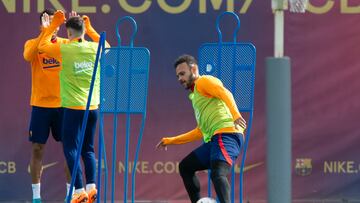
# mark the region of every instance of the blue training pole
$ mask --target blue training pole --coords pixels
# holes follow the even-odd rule
[[[137,145],[135,154],[134,163],[134,169],[132,175],[132,183],[131,202],[134,202],[135,200],[135,183],[136,167],[138,159],[139,152],[141,144],[144,128],[145,124],[146,112],[144,112],[143,115],[142,119],[142,123],[140,131],[140,135],[139,136]]]
[[[99,118],[100,121],[99,126],[99,137],[98,144],[99,142],[98,155],[98,180],[97,184],[98,186],[97,203],[100,203],[101,197],[101,181],[102,163],[102,153],[104,149],[104,160],[106,160],[106,158],[105,144],[103,136],[103,115],[101,112]],[[104,35],[103,38],[101,38],[99,42],[99,47],[100,45],[102,46],[102,50],[101,51],[104,49],[105,45],[105,43],[106,33],[101,33]],[[106,200],[106,191],[104,194]],[[104,164],[106,165],[106,161],[105,162]],[[106,168],[106,166],[104,167]]]
[[[127,105],[126,122],[126,132],[125,158],[125,165],[124,184],[124,203],[128,202],[127,201],[128,187],[128,174],[129,150],[130,134],[130,130],[131,122],[130,124],[131,119],[130,112],[131,94],[132,74],[131,69],[132,65],[133,53],[134,52],[130,51],[130,63],[129,65],[130,69],[129,73],[131,74],[129,78],[129,86],[127,95],[128,97]],[[136,166],[134,166],[133,165],[134,171]],[[133,46],[132,42],[131,44],[131,48]]]

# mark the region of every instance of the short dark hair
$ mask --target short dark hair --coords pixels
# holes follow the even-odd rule
[[[42,17],[45,13],[49,15],[50,16],[55,15],[53,14],[57,11],[56,10],[52,8],[49,8],[45,9],[45,10],[41,12],[40,17],[40,24],[42,24]]]
[[[179,56],[176,60],[174,64],[174,68],[175,68],[180,64],[184,63],[185,62],[190,68],[193,65],[197,65],[197,61],[196,60],[193,56],[186,54]]]
[[[74,30],[79,32],[83,32],[84,30],[84,22],[82,18],[78,16],[74,16],[76,17],[72,17],[68,19],[65,25],[66,28],[70,28]]]

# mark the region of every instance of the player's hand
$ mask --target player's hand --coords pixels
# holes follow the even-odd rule
[[[65,16],[64,12],[60,10],[57,10],[54,14],[52,22],[58,27],[59,26],[64,23],[66,19]]]
[[[239,126],[240,127],[244,129],[246,129],[247,125],[246,126],[246,122],[243,117],[241,117],[239,118],[234,121],[235,127],[239,130],[240,130]]]
[[[44,28],[48,28],[50,24],[50,18],[48,14],[46,13],[44,13],[41,18],[42,27]]]
[[[90,26],[91,24],[90,19],[87,15],[83,15],[82,18],[84,22],[85,26]]]
[[[85,28],[85,32],[88,33],[89,29],[90,31],[92,27],[91,26],[90,18],[88,16],[84,15],[83,14],[82,18],[84,22]]]
[[[156,149],[164,149],[166,152],[167,148],[167,145],[164,144],[163,140],[162,140],[156,145]]]
[[[69,13],[69,18],[76,17],[80,17],[77,13],[76,11],[72,11],[70,12]]]

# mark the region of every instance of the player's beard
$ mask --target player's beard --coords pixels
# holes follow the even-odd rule
[[[186,83],[185,89],[188,90],[192,88],[190,87],[192,87],[195,80],[195,78],[194,74],[190,74],[192,75],[189,75],[188,81]]]

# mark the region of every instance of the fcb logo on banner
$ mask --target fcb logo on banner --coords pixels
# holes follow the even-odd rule
[[[309,158],[299,158],[297,159],[296,160],[295,171],[297,175],[304,176],[310,175],[312,171],[312,166],[311,161],[313,161]]]

